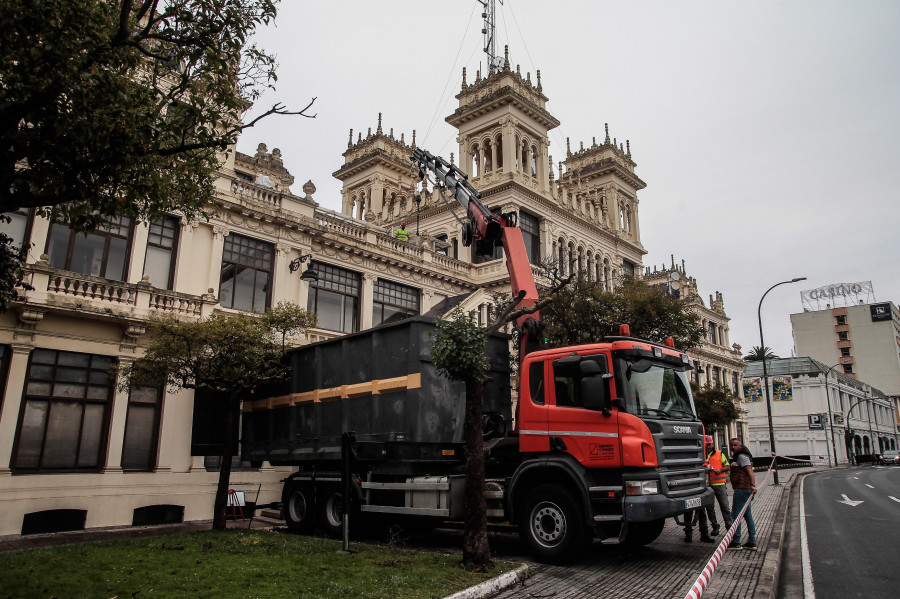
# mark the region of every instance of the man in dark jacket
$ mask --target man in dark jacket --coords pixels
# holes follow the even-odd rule
[[[756,492],[755,479],[752,462],[752,456],[739,439],[734,438],[729,441],[732,452],[732,459],[730,469],[730,478],[733,490],[732,519],[737,519],[741,511]],[[745,549],[757,551],[755,523],[753,519],[751,505],[747,505],[747,509],[743,519],[747,523],[748,537],[748,542],[741,546],[740,542],[741,534],[741,522],[736,529],[734,537],[728,547],[729,550],[738,550]]]

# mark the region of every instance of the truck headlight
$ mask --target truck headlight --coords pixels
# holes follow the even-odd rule
[[[645,481],[626,481],[625,485],[626,487],[626,495],[646,495],[657,494],[659,493],[658,486],[658,481],[654,480],[647,480]]]

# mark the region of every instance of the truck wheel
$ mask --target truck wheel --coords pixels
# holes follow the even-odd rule
[[[665,523],[665,519],[660,519],[647,522],[630,522],[625,524],[626,528],[625,535],[620,542],[622,545],[633,548],[640,547],[650,543],[657,539],[664,529]]]
[[[315,513],[314,493],[311,486],[307,483],[289,479],[283,490],[282,501],[284,517],[289,530],[300,533],[309,533],[313,528]]]
[[[343,496],[339,489],[335,488],[327,488],[320,498],[319,509],[319,517],[318,521],[319,527],[323,532],[333,537],[339,537],[342,535],[343,523]]]
[[[545,484],[537,487],[526,494],[522,506],[520,528],[520,533],[538,560],[550,563],[562,563],[576,552],[585,548],[589,540],[580,510],[574,500],[561,488],[555,485]]]

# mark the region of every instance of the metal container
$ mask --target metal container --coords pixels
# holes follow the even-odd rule
[[[428,453],[428,447],[462,443],[465,406],[464,384],[439,375],[431,361],[432,333],[435,329],[435,320],[424,317],[416,317],[292,350],[288,356],[292,371],[290,380],[270,397],[245,401],[242,432],[242,456],[251,462],[268,461],[274,465],[296,464],[339,459],[342,432],[353,432],[360,443],[378,442],[392,444],[389,459],[419,459]],[[493,422],[503,422],[511,429],[509,335],[494,335],[485,346],[491,362],[489,379],[485,386],[483,410]]]

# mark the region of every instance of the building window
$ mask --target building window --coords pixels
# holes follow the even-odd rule
[[[10,355],[11,353],[8,345],[0,345],[0,389],[6,389],[6,383],[9,365]],[[2,408],[5,393],[0,393],[0,408]]]
[[[449,256],[449,250],[450,246],[447,234],[436,235],[435,240],[434,249],[435,253],[440,255]]]
[[[26,380],[23,411],[16,438],[16,452],[12,467],[17,471],[96,470],[101,466],[106,438],[108,409],[113,393],[113,381],[109,371],[114,361],[111,357],[36,348],[32,355]]]
[[[708,339],[711,344],[717,344],[717,328],[715,323],[709,321],[708,326]]]
[[[848,374],[852,374],[853,372],[853,368],[852,364],[845,364],[844,363],[843,368],[844,373]]]
[[[848,347],[843,347],[845,348],[840,348],[841,356],[842,357],[850,357],[850,348]]]
[[[540,239],[539,219],[536,217],[520,210],[518,220],[520,229],[522,233],[530,263],[538,265],[541,264]]]
[[[629,261],[623,259],[622,266],[622,272],[623,276],[633,277],[635,273],[635,265]]]
[[[129,395],[121,465],[124,470],[134,470],[149,471],[155,467],[162,389],[157,387],[138,387],[131,390]]]
[[[47,252],[52,267],[95,277],[99,277],[123,282],[127,274],[126,267],[131,234],[131,218],[126,216],[112,218],[92,232],[85,234],[76,234],[68,226],[56,223],[52,226],[48,242]]]
[[[838,332],[838,340],[841,341],[848,341],[848,332],[844,331],[840,331],[842,332]]]
[[[386,280],[378,279],[374,284],[373,305],[373,326],[386,323],[395,322],[419,314],[419,290]]]
[[[264,312],[269,305],[273,264],[274,248],[271,244],[236,234],[230,234],[225,238],[220,287],[220,303],[222,307],[259,313]]]
[[[326,264],[313,262],[311,267],[318,272],[318,280],[311,284],[309,291],[308,310],[317,314],[319,328],[346,333],[356,332],[359,328],[358,320],[361,283],[361,274]]]
[[[158,218],[150,222],[148,239],[144,269],[144,274],[149,276],[149,282],[155,287],[162,289],[171,289],[174,268],[179,221],[173,217]]]
[[[25,242],[27,237],[29,217],[29,213],[24,210],[18,210],[13,212],[3,213],[0,219],[0,232],[8,236],[12,241],[14,247],[21,248]]]
[[[845,325],[847,324],[845,315],[839,315],[835,317],[836,319],[836,324],[839,325]]]

